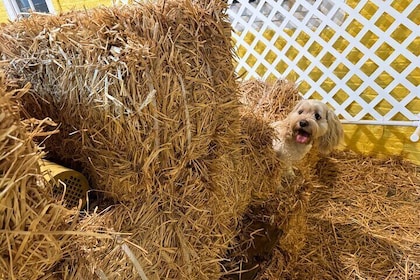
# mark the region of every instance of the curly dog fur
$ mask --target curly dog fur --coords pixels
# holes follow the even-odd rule
[[[311,149],[315,144],[321,154],[328,154],[338,145],[343,137],[343,128],[338,118],[332,110],[325,104],[320,101],[314,100],[301,100],[284,120],[278,121],[271,124],[275,131],[276,136],[273,141],[273,148],[288,166],[288,171],[289,175],[294,175],[292,165],[303,158]]]

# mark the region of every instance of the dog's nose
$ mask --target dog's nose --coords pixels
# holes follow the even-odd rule
[[[306,120],[301,120],[299,123],[300,127],[304,127],[308,126],[308,121]]]

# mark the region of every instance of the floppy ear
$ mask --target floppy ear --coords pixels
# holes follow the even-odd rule
[[[335,114],[331,109],[328,109],[327,113],[327,117],[328,129],[325,135],[324,135],[318,139],[318,148],[319,152],[323,154],[327,154],[331,152],[335,147],[339,145],[340,141],[343,139],[344,135],[342,125],[338,118]]]

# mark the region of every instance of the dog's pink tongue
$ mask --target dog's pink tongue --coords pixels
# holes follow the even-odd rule
[[[301,144],[305,144],[309,141],[309,137],[308,135],[298,134],[296,136],[296,142],[300,143]]]

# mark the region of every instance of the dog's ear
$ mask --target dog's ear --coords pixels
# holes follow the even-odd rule
[[[330,109],[328,109],[327,114],[328,129],[325,135],[324,135],[318,139],[318,149],[321,154],[329,154],[335,147],[339,145],[340,141],[343,139],[344,135],[342,125],[340,121],[334,112]]]

